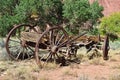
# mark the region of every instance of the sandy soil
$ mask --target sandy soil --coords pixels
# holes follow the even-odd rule
[[[69,66],[59,68],[51,70],[44,70],[40,71],[39,77],[40,76],[42,77],[46,75],[47,76],[49,80],[108,80],[113,76],[115,76],[113,75],[120,73],[117,71],[120,71],[120,69],[116,68],[114,69],[113,67],[119,66],[117,65],[120,64],[120,62],[115,61],[117,62],[115,62],[107,61],[103,64],[105,65],[100,64],[98,65],[85,63],[77,64],[73,64]]]
[[[75,63],[71,63],[71,64],[67,66],[63,66],[61,67],[58,65],[52,63],[48,64],[48,66],[42,69],[40,69],[37,65],[35,61],[35,59],[26,60],[20,61],[7,61],[9,60],[4,61],[0,61],[0,80],[120,80],[120,50],[115,50],[117,51],[110,51],[109,56],[110,56],[108,61],[104,61],[102,57],[95,58],[91,60],[89,60],[83,57],[81,60],[80,64]],[[83,52],[80,50],[81,53],[85,53]]]
[[[21,61],[0,61],[0,80],[120,80],[120,58],[119,60],[120,54],[117,54],[113,56],[107,61],[105,61],[101,58],[96,58],[92,60],[88,60],[84,61],[79,64],[73,63],[67,66],[63,66],[61,67],[54,65],[50,65],[49,67],[45,68],[42,69],[38,68],[34,59]]]

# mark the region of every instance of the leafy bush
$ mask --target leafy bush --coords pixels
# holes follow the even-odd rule
[[[95,21],[99,18],[103,16],[101,12],[103,9],[103,7],[98,5],[100,4],[96,1],[98,0],[95,0],[91,5],[88,0],[74,0],[76,1],[70,0],[66,0],[64,1],[63,10],[63,16],[71,22],[69,23],[78,23],[79,24],[83,22],[87,21],[91,19],[93,21]]]
[[[38,24],[42,25],[48,23],[55,24],[59,24],[61,22],[62,18],[62,5],[61,0],[41,0],[37,1],[35,0],[0,0],[0,6],[1,4],[0,9],[0,36],[5,36],[9,31],[12,27],[12,25],[16,24],[25,23],[33,23],[34,25],[35,21],[35,19],[33,22],[33,19],[36,15],[37,16],[40,18],[40,21],[38,21]],[[33,16],[34,14],[34,17]]]
[[[110,39],[113,41],[118,39],[118,36],[120,32],[120,12],[116,12],[118,13],[113,13],[112,15],[105,17],[104,16],[101,20],[100,27],[100,32],[103,34],[109,34]]]
[[[5,36],[9,31],[12,27],[12,25],[20,23],[30,23],[32,22],[33,24],[37,22],[34,20],[31,21],[31,17],[32,19],[36,16],[39,18],[39,21],[37,21],[38,24],[44,28],[44,25],[48,23],[54,25],[60,25],[64,22],[66,24],[74,26],[74,28],[69,27],[70,31],[74,31],[74,33],[78,33],[75,31],[78,31],[79,27],[80,27],[82,22],[85,22],[89,20],[92,20],[93,23],[97,21],[97,19],[101,17],[102,15],[101,11],[103,10],[103,7],[99,6],[97,0],[92,4],[89,4],[89,0],[74,0],[76,1],[70,0],[63,0],[65,1],[57,0],[23,0],[0,0],[0,32],[0,36]],[[34,17],[33,16],[34,14]]]
[[[66,20],[70,27],[70,29],[73,29],[70,31],[75,31],[77,32],[73,32],[75,33],[79,32],[77,30],[82,26],[82,24],[86,22],[87,21],[91,21],[92,25],[96,23],[98,19],[99,18],[103,16],[103,14],[101,13],[103,9],[103,7],[99,5],[99,2],[98,4],[97,0],[91,4],[90,5],[89,0],[74,0],[76,1],[70,0],[66,0],[64,1],[63,10],[63,16],[65,20]]]
[[[6,35],[10,30],[13,26],[12,25],[25,22],[25,20],[27,17],[28,15],[29,17],[28,13],[30,13],[26,11],[29,11],[28,7],[29,3],[28,2],[24,2],[27,0],[23,0],[19,2],[14,2],[14,0],[2,0],[4,1],[0,1],[1,5],[3,3],[7,3],[5,5],[1,6],[0,7],[1,14],[0,21],[0,36],[6,36]],[[5,12],[3,10],[4,8]],[[13,3],[15,4],[10,4]]]
[[[114,75],[110,75],[109,80],[120,80],[120,74],[112,74]]]
[[[108,33],[119,34],[120,32],[120,12],[116,12],[118,13],[115,13],[109,16],[105,17],[104,16],[101,20],[101,21],[100,27],[102,28],[100,28],[102,33],[104,34],[110,32]]]

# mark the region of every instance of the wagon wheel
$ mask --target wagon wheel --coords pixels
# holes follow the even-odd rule
[[[103,58],[104,60],[108,60],[108,56],[109,46],[109,36],[107,34],[104,40],[103,49]]]
[[[35,51],[35,55],[37,63],[40,67],[44,66],[44,64],[48,63],[50,61],[58,62],[62,64],[66,63],[65,62],[66,50],[67,47],[66,47],[68,39],[69,39],[69,37],[65,30],[61,27],[53,27],[49,29],[48,29],[45,31],[43,33],[38,39],[36,44]],[[43,49],[44,47],[44,51]]]
[[[6,41],[6,48],[7,52],[11,58],[15,60],[20,60],[18,59],[23,60],[24,59],[31,58],[33,56],[34,52],[34,48],[26,44],[25,41],[24,42],[21,38],[21,33],[22,31],[26,32],[30,32],[32,30],[35,32],[37,32],[37,30],[35,30],[33,26],[26,24],[19,24],[21,25],[16,25],[12,28],[14,29],[10,29],[12,30],[8,33]]]

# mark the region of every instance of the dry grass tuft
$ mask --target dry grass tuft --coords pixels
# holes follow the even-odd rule
[[[120,69],[120,64],[112,66],[112,69]]]
[[[91,60],[90,59],[89,63],[95,65],[100,65],[105,66],[105,64],[106,66],[105,61],[104,62],[102,58],[95,58]]]
[[[80,69],[80,65],[76,64],[71,64],[70,67],[72,69]]]
[[[60,67],[60,64],[57,64],[53,62],[49,62],[51,63],[44,64],[43,69],[50,69],[48,70],[52,69],[56,69]]]
[[[86,56],[82,54],[78,54],[77,57],[78,58],[81,60]]]
[[[120,55],[113,55],[110,57],[110,61],[117,62],[115,61],[120,61]]]
[[[1,76],[7,76],[2,79],[4,80],[37,80],[37,77],[36,77],[32,75],[31,74],[31,73],[38,72],[40,71],[38,70],[40,70],[36,64],[37,63],[35,63],[31,60],[27,61],[29,60],[24,60],[26,61],[11,62],[7,61],[3,63],[0,63],[5,66],[0,66],[2,71],[4,72],[2,72]],[[6,71],[3,71],[4,69]]]
[[[41,77],[38,79],[36,80],[51,80],[45,76],[43,77]]]
[[[71,68],[65,68],[63,71],[63,76],[69,76],[76,77],[77,79],[78,75],[77,71],[72,71]]]
[[[71,72],[70,68],[66,68],[63,72],[63,75],[72,75]]]
[[[109,77],[109,80],[120,80],[120,74],[116,73],[118,74],[114,74]]]
[[[83,74],[79,76],[78,79],[79,80],[90,80],[88,76],[88,75]]]

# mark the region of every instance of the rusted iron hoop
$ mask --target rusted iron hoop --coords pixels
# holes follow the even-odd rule
[[[42,62],[40,57],[38,56],[40,55],[39,50],[39,46],[42,42],[43,39],[46,34],[49,38],[47,41],[48,41],[47,48],[49,48],[48,53],[46,57],[47,57],[46,62],[47,62],[49,56],[50,60],[52,58],[55,60],[56,59],[55,56],[58,58],[59,58],[59,52],[58,54],[59,48],[64,47],[62,46],[58,48],[59,45],[63,43],[63,41],[67,41],[69,38],[68,34],[67,33],[63,28],[64,27],[58,27],[60,26],[57,27],[47,28],[38,39],[36,43],[35,51],[35,55],[36,61],[39,66],[39,67],[43,67],[45,65],[40,62]],[[60,34],[59,33],[60,30],[62,33],[62,35]],[[57,35],[55,32],[53,31],[57,31]]]
[[[18,60],[19,58],[19,56],[18,56],[20,53],[20,51],[17,55],[17,56],[14,56],[10,49],[11,48],[11,44],[10,43],[11,39],[13,36],[13,34],[14,36],[16,32],[20,27],[21,29],[24,25],[25,28],[28,27],[31,29],[33,28],[33,26],[29,24],[18,24],[20,25],[15,25],[8,34],[6,40],[6,45],[5,43],[6,50],[10,57],[14,60]],[[19,45],[20,47],[22,44],[20,41],[19,43],[16,41]],[[27,50],[27,47],[22,47],[24,50],[26,48]],[[13,41],[13,44],[15,45],[15,41]],[[17,46],[13,46],[16,47],[16,50],[18,46]],[[29,56],[29,54],[26,55]],[[15,36],[15,37],[16,37],[17,36]],[[19,39],[20,39],[20,38],[19,37]],[[17,54],[17,51],[16,52]]]

